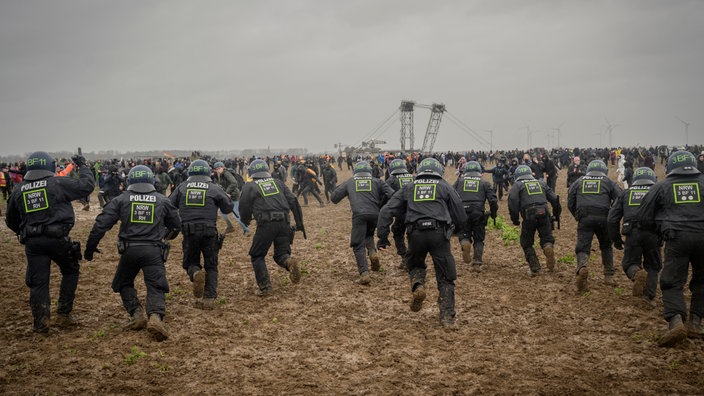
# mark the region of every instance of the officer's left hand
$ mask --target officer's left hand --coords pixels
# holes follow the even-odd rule
[[[382,251],[389,247],[390,245],[388,238],[383,238],[385,239],[379,239],[377,242],[377,249]]]
[[[491,212],[490,216],[492,219],[496,219],[497,217],[497,212]]]
[[[84,252],[84,258],[88,261],[92,261],[93,259],[93,252],[100,253],[102,252],[97,248],[91,250],[91,249],[86,248]]]
[[[514,220],[512,221],[513,225],[518,226],[520,225],[520,220]]]
[[[81,167],[86,165],[86,158],[81,155],[73,155],[71,158],[73,162],[74,163],[78,166]]]
[[[624,246],[622,239],[621,240],[620,238],[613,241],[614,245],[614,247],[618,250],[623,250]]]

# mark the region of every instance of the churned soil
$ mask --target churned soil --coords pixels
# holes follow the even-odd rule
[[[620,269],[621,251],[615,251],[616,286],[604,286],[598,243],[595,238],[589,268],[589,292],[578,296],[574,283],[574,249],[577,225],[565,208],[561,229],[556,231],[557,272],[547,274],[542,253],[543,275],[530,278],[518,241],[504,240],[500,229],[487,230],[484,273],[476,273],[464,262],[456,237],[451,244],[458,268],[456,287],[457,324],[455,329],[444,329],[439,324],[436,285],[430,257],[426,299],[420,312],[411,312],[409,283],[393,248],[381,254],[382,271],[373,273],[370,286],[360,286],[349,241],[351,214],[347,200],[337,205],[312,205],[303,209],[308,240],[297,234],[292,253],[301,260],[302,278],[299,284],[290,283],[288,274],[267,257],[274,293],[267,298],[258,297],[248,253],[251,238],[237,233],[229,234],[220,255],[220,284],[216,310],[206,311],[196,308],[190,281],[181,267],[180,237],[175,240],[166,266],[170,287],[165,324],[171,336],[164,342],[153,341],[146,331],[123,331],[128,316],[110,286],[118,258],[116,247],[117,226],[104,237],[93,262],[83,262],[73,314],[80,324],[70,329],[52,328],[48,338],[32,334],[28,290],[24,283],[26,263],[23,248],[3,223],[0,227],[1,330],[0,394],[312,394],[699,394],[704,390],[704,340],[688,340],[673,349],[657,348],[655,341],[666,328],[659,293],[655,309],[631,295],[631,283]],[[86,213],[76,203],[77,222],[71,237],[84,242],[98,212],[95,204]],[[53,265],[51,285],[53,310],[58,296],[59,270]],[[558,178],[558,191],[566,208],[565,171]],[[500,203],[500,215],[508,219],[506,197]],[[146,290],[140,276],[135,283],[142,298]],[[349,170],[338,170],[340,181],[350,177]],[[453,169],[447,168],[447,180],[454,181]]]

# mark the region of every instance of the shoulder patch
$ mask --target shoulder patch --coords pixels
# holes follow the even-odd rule
[[[526,191],[528,195],[542,194],[543,192],[542,187],[538,181],[525,181],[524,184]]]
[[[675,204],[679,204],[700,203],[701,201],[699,186],[698,182],[693,182],[689,183],[673,183],[673,189]]]

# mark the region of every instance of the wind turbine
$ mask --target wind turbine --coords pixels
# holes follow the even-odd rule
[[[688,128],[690,124],[691,123],[686,122],[683,120],[677,117],[676,118],[684,124],[685,132],[685,141],[687,147],[688,145]]]
[[[486,130],[484,131],[490,134],[490,152],[493,152],[493,130]]]
[[[560,141],[561,133],[561,128],[564,124],[566,122],[562,122],[557,128],[553,128],[551,129],[557,133],[557,147],[561,147]]]
[[[605,118],[607,125],[607,127],[605,132],[608,133],[609,139],[609,148],[612,148],[612,132],[615,127],[620,125],[618,124],[612,125],[606,117]]]

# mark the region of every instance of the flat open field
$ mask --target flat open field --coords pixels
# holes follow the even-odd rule
[[[357,395],[424,394],[701,394],[704,390],[704,340],[688,340],[676,348],[662,349],[653,342],[666,328],[659,297],[656,309],[630,295],[630,282],[620,269],[621,251],[615,253],[617,287],[604,286],[598,243],[595,238],[590,264],[590,293],[576,295],[574,283],[574,249],[577,225],[566,209],[565,171],[557,181],[564,208],[561,230],[555,230],[559,271],[530,279],[518,241],[503,242],[501,230],[488,229],[485,254],[488,270],[478,274],[462,263],[457,239],[452,241],[459,277],[456,283],[457,328],[450,331],[439,326],[434,275],[429,257],[428,296],[420,313],[409,311],[409,279],[397,266],[399,260],[393,248],[382,255],[382,272],[372,274],[371,286],[359,286],[349,239],[351,213],[347,201],[322,208],[313,203],[303,209],[308,241],[297,234],[292,253],[303,260],[304,275],[299,285],[288,283],[287,274],[267,258],[275,292],[272,297],[258,298],[248,252],[251,239],[238,233],[228,235],[220,257],[219,305],[214,311],[196,309],[190,283],[181,266],[180,236],[175,242],[166,266],[171,292],[168,297],[166,323],[172,337],[159,344],[145,332],[122,331],[127,318],[119,297],[110,287],[117,261],[116,226],[101,242],[102,252],[91,262],[83,262],[73,315],[81,324],[73,329],[52,328],[48,338],[32,334],[28,292],[24,282],[26,262],[23,248],[1,221],[0,230],[1,328],[0,394],[353,394]],[[98,212],[95,194],[89,213],[76,204],[77,223],[71,236],[84,242]],[[52,266],[52,302],[58,298],[59,270]],[[505,198],[500,203],[500,215],[508,218]],[[339,181],[350,177],[348,170],[339,171]],[[137,287],[143,297],[144,285],[138,277]],[[454,181],[451,168],[446,179]]]

